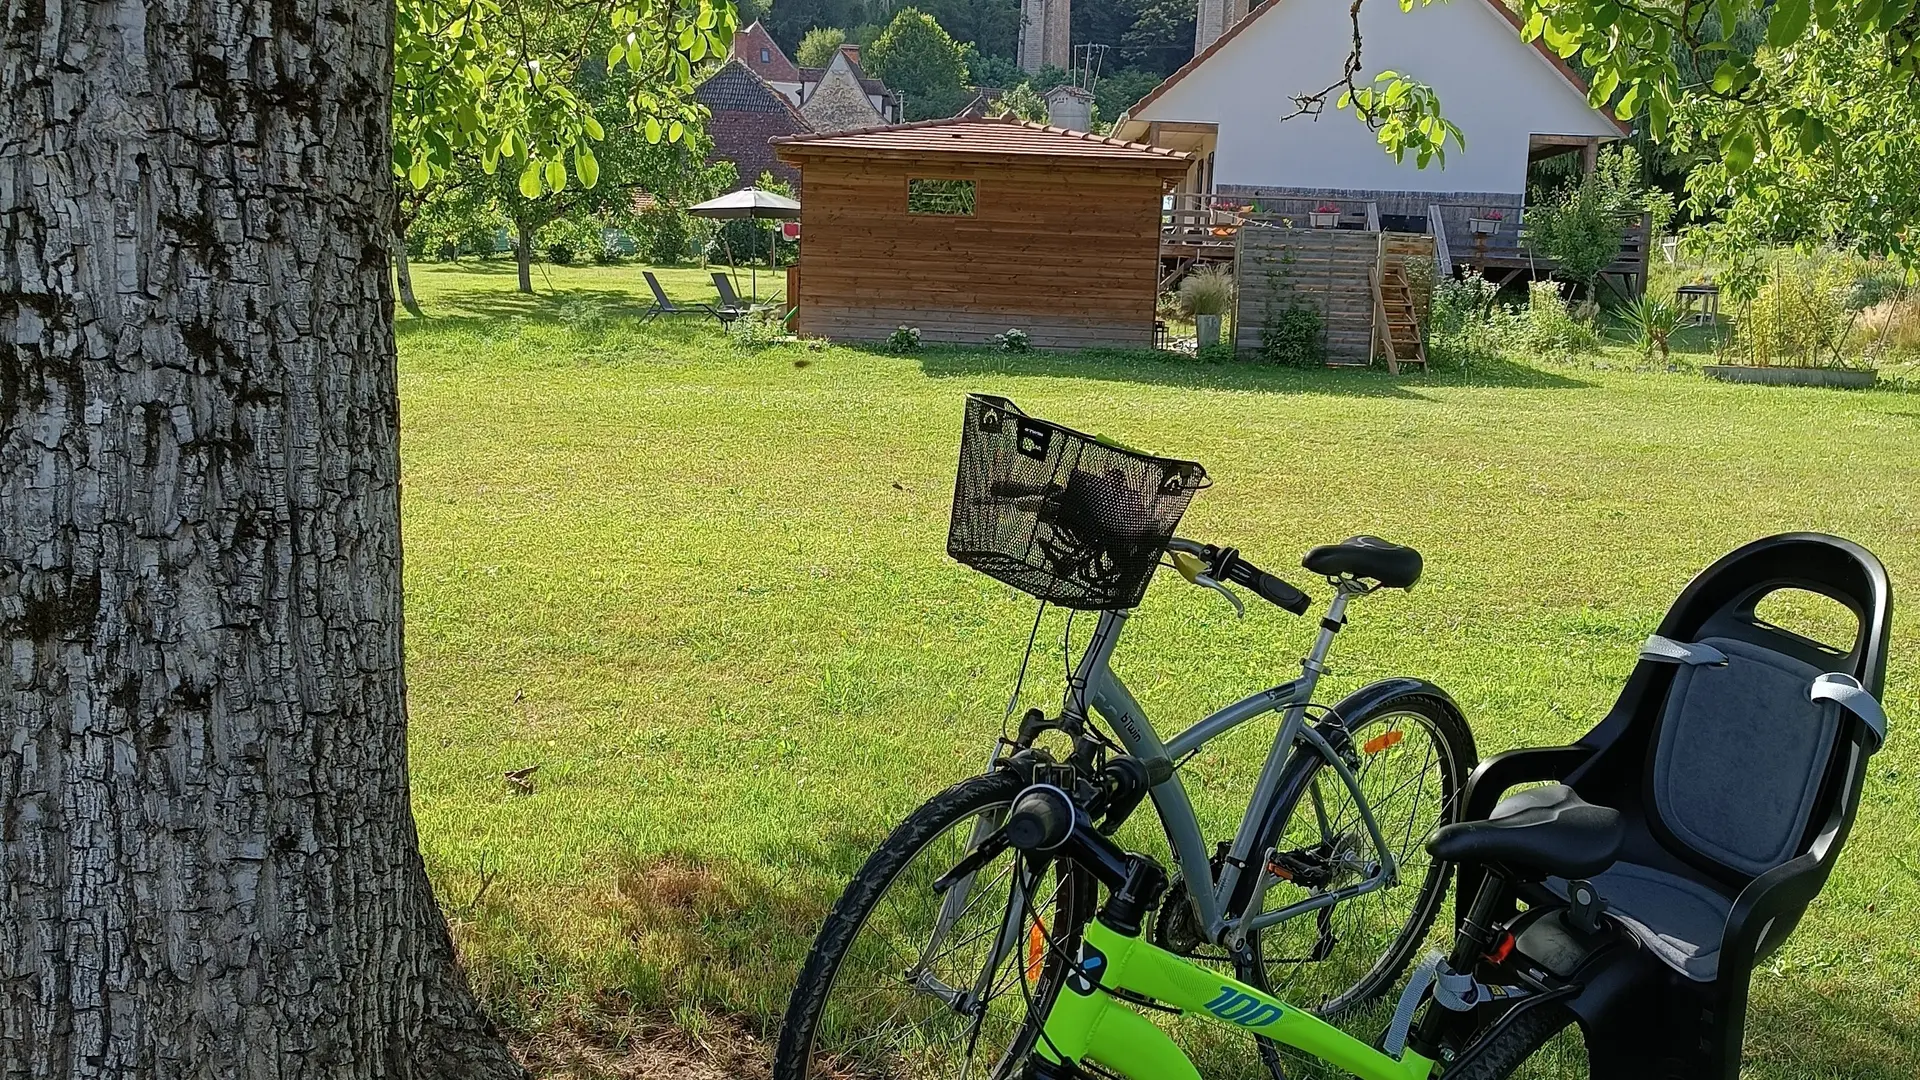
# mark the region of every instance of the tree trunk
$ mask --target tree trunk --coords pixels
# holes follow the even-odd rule
[[[531,282],[531,253],[532,231],[525,222],[516,222],[516,239],[515,250],[518,273],[518,292],[530,294],[534,291]]]
[[[409,807],[403,691],[396,384],[388,258],[393,196],[388,134],[393,6],[374,0],[154,0],[150,3],[10,4],[0,26],[0,724],[0,1078],[491,1078],[523,1075],[468,990],[423,868]]]
[[[392,258],[394,263],[399,301],[408,313],[416,318],[425,318],[424,313],[414,295],[408,258],[407,243],[404,227],[399,227],[394,231],[392,239]]]

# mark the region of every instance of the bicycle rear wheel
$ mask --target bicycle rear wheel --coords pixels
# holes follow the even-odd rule
[[[1415,691],[1391,697],[1357,712],[1340,714],[1351,768],[1397,867],[1395,883],[1295,917],[1248,935],[1248,948],[1237,965],[1240,979],[1330,1020],[1385,993],[1400,977],[1430,931],[1446,893],[1453,867],[1428,859],[1423,842],[1435,827],[1458,819],[1460,795],[1477,758],[1471,734],[1456,708],[1440,697]],[[1352,792],[1319,755],[1302,753],[1282,785],[1279,824],[1260,849],[1279,853],[1265,872],[1276,875],[1261,905],[1268,912],[1354,885],[1371,876],[1379,856]],[[1277,1066],[1276,1047],[1263,1040],[1260,1048],[1270,1067]]]
[[[786,1016],[775,1061],[774,1080],[839,1080],[846,1077],[885,1077],[896,1080],[1007,1080],[1023,1066],[1038,1034],[1028,1014],[1044,1016],[1095,903],[1095,884],[1085,870],[1057,864],[1029,883],[1017,853],[1009,851],[979,869],[967,887],[942,895],[931,884],[965,857],[978,839],[996,827],[1025,784],[1013,773],[1001,772],[960,782],[910,815],[872,855],[831,911],[802,970]],[[1024,897],[1009,949],[1005,933],[1015,897]]]

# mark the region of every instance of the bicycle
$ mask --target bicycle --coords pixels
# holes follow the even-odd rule
[[[1753,966],[1785,940],[1830,873],[1859,806],[1868,761],[1888,736],[1883,706],[1891,601],[1884,567],[1865,549],[1835,537],[1798,533],[1755,540],[1696,576],[1647,642],[1613,710],[1574,745],[1508,751],[1474,767],[1471,736],[1445,693],[1419,680],[1384,680],[1323,711],[1309,702],[1352,598],[1418,580],[1418,554],[1368,537],[1316,549],[1302,561],[1335,589],[1300,678],[1243,699],[1164,742],[1108,663],[1163,551],[1184,580],[1236,599],[1229,583],[1300,615],[1307,596],[1229,549],[1180,539],[1172,531],[1205,474],[1195,463],[1156,458],[1027,417],[1003,399],[970,397],[948,550],[964,563],[1045,599],[1101,613],[1055,718],[1029,710],[1015,738],[1002,738],[987,774],[958,783],[911,815],[871,857],[829,915],[796,985],[775,1059],[775,1080],[833,1076],[985,1076],[997,1080],[1199,1080],[1194,1064],[1144,1012],[1172,1012],[1254,1035],[1276,1080],[1283,1045],[1367,1080],[1501,1080],[1576,1025],[1593,1080],[1735,1080]],[[1234,840],[1208,855],[1178,768],[1195,748],[1269,710],[1281,725]],[[1411,817],[1397,849],[1380,823],[1382,802],[1365,789],[1376,768],[1417,735],[1440,760],[1431,836]],[[1378,1039],[1363,1042],[1327,1021],[1395,983],[1428,930],[1456,864],[1462,882],[1450,948],[1416,968]],[[1757,615],[1761,599],[1788,588],[1829,595],[1857,617],[1851,641],[1814,642]],[[1114,843],[1112,833],[1149,798],[1168,835],[1177,874]],[[1411,901],[1382,947],[1350,913],[1369,898],[1396,894]],[[1274,967],[1323,972],[1310,1001],[1274,985]],[[863,944],[887,957],[872,984],[846,981]],[[1312,941],[1303,955],[1272,956],[1268,936],[1293,928]],[[1073,749],[1058,761],[1035,738],[1062,731]],[[1415,834],[1429,860],[1412,892]],[[1730,740],[1750,749],[1731,770],[1723,748]],[[1322,967],[1360,929],[1344,964]],[[1330,812],[1321,779],[1343,800]]]
[[[1150,491],[1183,504],[1205,481],[1197,464],[1147,456],[1021,415],[1009,401],[973,397],[967,431],[1009,436],[1016,463],[1034,455],[1043,483],[995,475],[985,485],[1001,519],[1024,512],[1027,543],[1048,549],[1040,575],[984,557],[994,575],[1100,616],[1055,717],[1030,710],[1014,738],[1002,740],[987,774],[957,784],[909,817],[868,861],[828,917],[790,1007],[776,1075],[805,1078],[816,1055],[879,1060],[896,1075],[941,1075],[939,1040],[960,1039],[962,1061],[990,1052],[996,1077],[1024,1061],[1040,1031],[1025,1018],[1052,1008],[1083,934],[1106,935],[1093,918],[1094,884],[1124,885],[1073,863],[1023,866],[995,841],[1019,793],[1048,783],[1099,809],[1104,837],[1149,798],[1165,828],[1180,876],[1152,921],[1149,946],[1168,972],[1192,961],[1230,964],[1247,1001],[1305,982],[1317,1014],[1329,1018],[1381,994],[1405,971],[1440,907],[1452,868],[1424,859],[1417,846],[1433,828],[1452,820],[1476,753],[1465,720],[1445,692],[1417,678],[1378,681],[1326,709],[1312,697],[1353,600],[1384,588],[1411,588],[1422,568],[1416,551],[1367,537],[1313,550],[1304,562],[1334,585],[1316,639],[1296,678],[1242,698],[1164,741],[1109,662],[1162,549],[1185,581],[1220,593],[1242,611],[1234,585],[1296,615],[1309,611],[1309,597],[1232,549],[1170,536],[1173,522],[1153,519],[1128,492]],[[1209,851],[1178,765],[1228,731],[1268,713],[1280,714],[1276,734],[1234,838]],[[861,933],[902,939],[925,934],[905,971],[861,982],[860,990],[893,990],[888,1005],[921,1005],[908,1022],[869,1024],[873,1046],[854,1045],[844,1018],[860,1001],[829,1009],[830,992],[844,989]],[[1261,1051],[1277,1072],[1274,1043],[1302,1045],[1290,1019],[1276,1031],[1277,1012]],[[1036,742],[1046,732],[1060,732],[1074,748],[1059,762]],[[1133,469],[1142,458],[1154,465],[1132,485],[1115,482],[1115,460]],[[1333,1036],[1309,1036],[1307,1050],[1344,1061]],[[881,904],[891,894],[920,904],[901,914]],[[957,495],[956,536],[966,532],[964,493]],[[1394,811],[1385,826],[1377,808],[1383,799]],[[942,978],[945,960],[967,973]],[[1209,1001],[1230,984],[1215,981]]]

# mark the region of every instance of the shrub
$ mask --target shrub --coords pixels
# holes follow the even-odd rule
[[[1182,307],[1178,293],[1171,291],[1159,293],[1156,303],[1156,316],[1163,320],[1174,318],[1182,315]]]
[[[569,265],[577,259],[594,257],[604,244],[604,230],[598,221],[587,217],[568,217],[550,223],[540,230],[537,239],[549,261],[557,265]]]
[[[1262,322],[1259,355],[1266,362],[1285,366],[1310,367],[1324,364],[1326,355],[1320,314],[1310,307],[1290,306],[1269,310]]]
[[[1191,272],[1180,282],[1178,293],[1183,311],[1190,315],[1224,315],[1231,309],[1234,292],[1233,270],[1223,266],[1207,266]]]
[[[680,208],[658,203],[641,213],[638,223],[639,251],[650,264],[667,265],[680,263],[691,255],[692,239],[691,217]]]
[[[887,344],[890,349],[900,352],[918,350],[921,346],[921,333],[918,328],[906,325],[901,325],[888,336]]]
[[[1615,315],[1629,331],[1633,343],[1641,349],[1644,356],[1650,360],[1657,349],[1663,362],[1670,359],[1670,338],[1679,325],[1681,315],[1677,306],[1645,292],[1636,301],[1621,308]]]
[[[1435,284],[1429,319],[1430,339],[1441,339],[1458,335],[1477,325],[1484,325],[1491,316],[1499,288],[1488,281],[1477,271],[1469,270],[1462,278],[1441,280]]]
[[[1845,304],[1848,310],[1861,311],[1878,306],[1885,301],[1905,298],[1910,293],[1905,273],[1898,268],[1885,264],[1875,264],[1867,267],[1853,282],[1849,290]]]
[[[1565,355],[1595,352],[1599,346],[1598,335],[1589,323],[1575,316],[1557,284],[1551,281],[1530,282],[1528,304],[1519,326],[1519,344],[1535,355]]]
[[[727,325],[728,336],[735,345],[746,347],[761,347],[785,341],[789,336],[776,308],[768,308],[752,311],[730,321]]]
[[[992,336],[989,340],[993,348],[1000,351],[1015,353],[1029,352],[1031,347],[1029,334],[1017,328],[1011,328],[1006,331]]]
[[[1846,307],[1854,280],[1844,260],[1819,254],[1776,257],[1766,282],[1758,288],[1740,325],[1740,337],[1748,362],[1761,366],[1837,366],[1846,362],[1845,348],[1855,317]]]
[[[1596,183],[1589,178],[1529,209],[1523,223],[1523,240],[1534,253],[1557,262],[1559,275],[1591,291],[1596,277],[1620,255],[1623,229],[1618,215]]]

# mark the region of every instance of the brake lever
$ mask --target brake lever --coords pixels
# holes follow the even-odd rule
[[[1208,575],[1198,574],[1192,579],[1194,584],[1210,588],[1220,593],[1232,605],[1236,612],[1236,618],[1244,619],[1245,609],[1243,604],[1238,598],[1227,586]]]
[[[1237,618],[1244,618],[1244,605],[1227,586],[1205,572],[1209,565],[1196,555],[1182,551],[1174,551],[1171,558],[1174,567],[1189,583],[1213,589],[1223,595],[1235,609]]]

